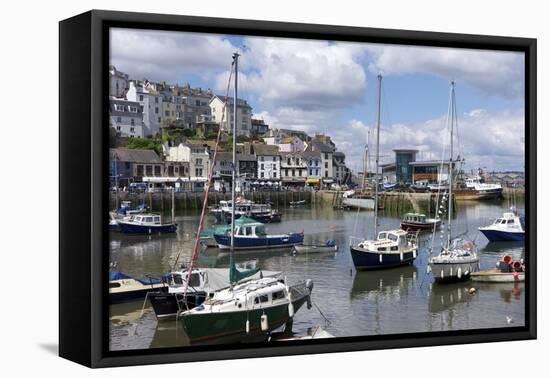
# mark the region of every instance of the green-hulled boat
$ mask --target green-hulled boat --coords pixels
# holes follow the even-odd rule
[[[290,286],[280,280],[273,278],[262,278],[241,284],[216,292],[213,297],[206,300],[203,304],[179,315],[186,333],[192,343],[201,343],[214,341],[235,342],[254,340],[267,337],[269,333],[282,326],[291,327],[294,315],[306,302],[309,309],[311,306],[310,297],[313,285],[311,280]]]

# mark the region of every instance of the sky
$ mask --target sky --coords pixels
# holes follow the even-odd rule
[[[273,128],[288,128],[330,135],[338,150],[345,153],[348,167],[356,172],[362,170],[365,145],[369,134],[370,148],[373,154],[376,140],[377,76],[382,75],[380,157],[381,163],[394,161],[393,148],[414,148],[419,150],[418,160],[441,159],[444,144],[449,145],[449,137],[446,131],[450,86],[451,81],[455,81],[459,137],[455,142],[466,163],[466,170],[481,168],[491,171],[524,170],[524,53],[513,52],[346,42],[258,37],[126,29],[111,29],[110,63],[133,79],[145,79],[212,89],[216,94],[225,94],[234,51],[239,51],[239,97],[247,100],[252,107],[254,118],[262,118]]]

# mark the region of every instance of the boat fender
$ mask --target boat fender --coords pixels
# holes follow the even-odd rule
[[[290,301],[290,297],[289,297],[288,314],[290,318],[293,318],[294,314],[294,307],[291,300]]]
[[[379,262],[382,263],[383,257],[382,259],[382,254],[379,254]]]
[[[427,265],[427,271],[426,269],[427,273],[427,274],[431,273],[432,270],[430,265]]]
[[[250,321],[248,320],[247,319],[245,327],[247,335],[249,332],[250,334]]]
[[[448,275],[453,276],[453,269],[454,268],[450,267],[450,274]]]
[[[464,272],[464,276],[468,276],[470,272],[467,270]]]
[[[307,289],[308,287],[308,289],[311,294],[314,285],[313,280],[309,279],[307,279],[305,285]]]
[[[442,280],[444,277],[444,270],[442,269],[440,273],[440,276]]]
[[[469,294],[473,295],[474,294],[475,294],[477,290],[473,287],[468,290]]]
[[[404,252],[400,251],[400,261],[403,262],[403,253]]]
[[[462,276],[462,271],[460,266],[457,271],[457,276],[460,280]]]
[[[309,294],[306,299],[306,305],[308,310],[310,310],[312,308],[312,304],[311,297]]]
[[[415,250],[413,250],[413,259],[416,259],[417,255],[417,251]]]
[[[263,314],[261,317],[261,330],[263,331],[267,331],[268,329],[268,318],[267,314]]]

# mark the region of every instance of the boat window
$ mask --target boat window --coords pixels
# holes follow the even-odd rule
[[[117,288],[121,286],[121,284],[117,282],[110,282],[109,284],[109,288]]]
[[[136,218],[132,217],[133,218],[134,218],[136,222],[141,222],[141,219],[143,219],[139,216],[135,217]]]
[[[504,218],[501,222],[501,224],[506,224],[506,220]]]
[[[192,276],[191,277],[188,285],[191,287],[196,287],[200,286],[200,278],[198,273],[194,273],[190,275]]]
[[[380,232],[382,233],[379,233],[378,239],[381,240],[386,239],[386,233],[384,232]]]
[[[506,222],[509,224],[513,224],[514,222],[514,220],[512,219],[510,219]]]
[[[152,217],[145,217],[145,222],[150,223],[154,220],[153,219]]]
[[[256,304],[268,302],[268,295],[262,295],[258,297],[255,297],[254,302]]]
[[[256,234],[258,236],[265,236],[266,234],[266,232],[265,227],[261,226],[256,226],[256,230],[255,228]]]
[[[398,246],[393,246],[389,249],[392,251],[394,251],[398,250]]]
[[[397,241],[398,237],[396,235],[392,234],[388,234],[388,239],[392,241]]]
[[[284,298],[285,296],[283,291],[272,292],[272,299],[273,301]]]
[[[177,274],[172,274],[174,275],[170,275],[169,285],[182,285],[183,283],[183,279],[181,275]]]
[[[502,219],[496,219],[494,223],[496,224],[500,224],[501,220]]]
[[[158,217],[154,217],[154,222],[155,224],[159,224],[161,223],[160,221],[160,217],[156,216]]]

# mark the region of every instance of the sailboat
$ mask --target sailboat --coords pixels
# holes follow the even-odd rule
[[[453,185],[453,176],[454,164],[459,160],[453,160],[453,137],[454,129],[458,127],[455,93],[455,82],[451,83],[450,103],[448,117],[450,137],[449,181],[448,191],[443,194],[439,212],[440,210],[441,214],[447,205],[447,242],[442,246],[440,254],[436,256],[430,256],[428,263],[428,270],[432,272],[436,282],[444,282],[470,279],[470,273],[475,272],[479,267],[479,258],[473,242],[458,238],[452,238]],[[432,251],[436,229],[432,237]],[[441,229],[441,237],[443,238],[444,229]]]
[[[178,317],[182,322],[185,331],[192,343],[215,342],[221,340],[227,342],[234,341],[255,340],[259,338],[267,338],[270,332],[284,325],[286,330],[292,327],[294,315],[306,302],[311,309],[311,292],[313,288],[313,282],[309,280],[292,285],[287,284],[286,279],[279,279],[275,277],[265,277],[261,275],[259,279],[254,279],[241,283],[240,281],[257,273],[260,269],[238,270],[234,260],[235,232],[235,206],[231,206],[229,282],[229,287],[215,292],[200,305],[179,313]],[[233,159],[232,182],[235,183],[237,107],[238,69],[238,63],[239,53],[234,53],[233,58],[233,67],[235,75],[234,93],[233,132]],[[232,184],[232,203],[235,203],[235,185]],[[202,215],[195,245],[197,246],[202,222]],[[191,258],[190,271],[192,271],[194,258]],[[212,175],[212,170],[207,184],[209,187]],[[203,206],[203,214],[206,207],[206,200]],[[221,131],[221,125],[218,134],[218,142]],[[184,294],[188,291],[185,287]]]
[[[418,233],[409,233],[400,229],[381,231],[377,234],[378,212],[378,197],[379,185],[375,185],[374,230],[375,240],[362,240],[354,244],[353,239],[350,248],[353,262],[356,269],[379,269],[388,268],[411,264],[417,256],[418,245],[417,240]],[[378,74],[378,100],[377,123],[376,162],[375,182],[379,183],[379,155],[380,133],[380,122],[381,92],[382,76]]]

